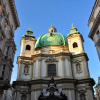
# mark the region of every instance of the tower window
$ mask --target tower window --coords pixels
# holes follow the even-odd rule
[[[31,48],[31,46],[30,45],[26,45],[26,50],[30,50]]]
[[[73,44],[73,48],[79,47],[78,46],[78,45],[75,41]]]
[[[56,76],[56,64],[49,64],[47,69],[48,71],[48,76]]]

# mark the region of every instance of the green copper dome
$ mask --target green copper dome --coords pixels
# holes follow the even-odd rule
[[[35,48],[47,46],[52,46],[50,45],[55,46],[53,45],[60,46],[68,46],[68,43],[66,37],[60,33],[56,33],[56,29],[54,28],[52,27],[54,26],[51,26],[48,31],[51,32],[46,34],[45,34],[41,36],[37,39],[37,41],[35,45]]]

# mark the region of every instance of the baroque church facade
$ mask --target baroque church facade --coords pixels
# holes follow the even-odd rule
[[[93,79],[91,78],[90,77],[88,66],[88,59],[89,61],[87,54],[85,53],[83,44],[84,40],[82,36],[78,30],[72,24],[72,28],[70,30],[70,34],[69,32],[68,37],[66,37],[62,34],[57,32],[56,28],[53,27],[53,25],[48,29],[48,33],[41,36],[36,40],[34,35],[33,37],[33,32],[29,29],[21,39],[21,44],[20,42],[21,48],[20,55],[17,60],[18,68],[17,79],[13,83],[14,92],[14,96],[13,99],[16,100],[66,100],[94,100],[94,96],[93,87],[95,83]]]

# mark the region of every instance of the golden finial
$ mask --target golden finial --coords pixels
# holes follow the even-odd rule
[[[72,27],[74,27],[73,24],[72,22]]]
[[[51,24],[51,27],[53,27],[53,24]]]
[[[29,28],[29,31],[31,31],[31,28]]]

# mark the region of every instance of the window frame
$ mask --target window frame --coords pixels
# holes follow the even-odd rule
[[[48,66],[47,66],[47,75],[48,77],[56,77],[57,76],[56,73],[57,73],[57,70],[56,70],[56,64],[48,64]],[[51,69],[50,68],[53,65],[54,65]],[[52,70],[52,69],[55,69],[55,70]],[[54,75],[51,75],[51,74],[54,74]],[[49,65],[51,65],[50,67]],[[52,73],[53,71],[54,73]],[[54,67],[54,68],[53,68]],[[51,73],[51,74],[50,73]]]
[[[77,42],[73,42],[72,46],[74,47],[72,48],[78,48],[78,43]]]
[[[97,34],[98,38],[100,38],[100,34],[99,29],[96,34]]]
[[[25,50],[30,51],[31,50],[31,46],[28,44],[27,43]],[[27,50],[27,48],[28,48],[28,49]]]
[[[55,64],[56,66],[56,76],[53,77],[58,77],[58,61],[52,61],[54,62],[46,61],[45,60],[46,66],[46,77],[48,77],[48,78],[52,76],[48,76],[48,71],[47,66],[50,64]]]

